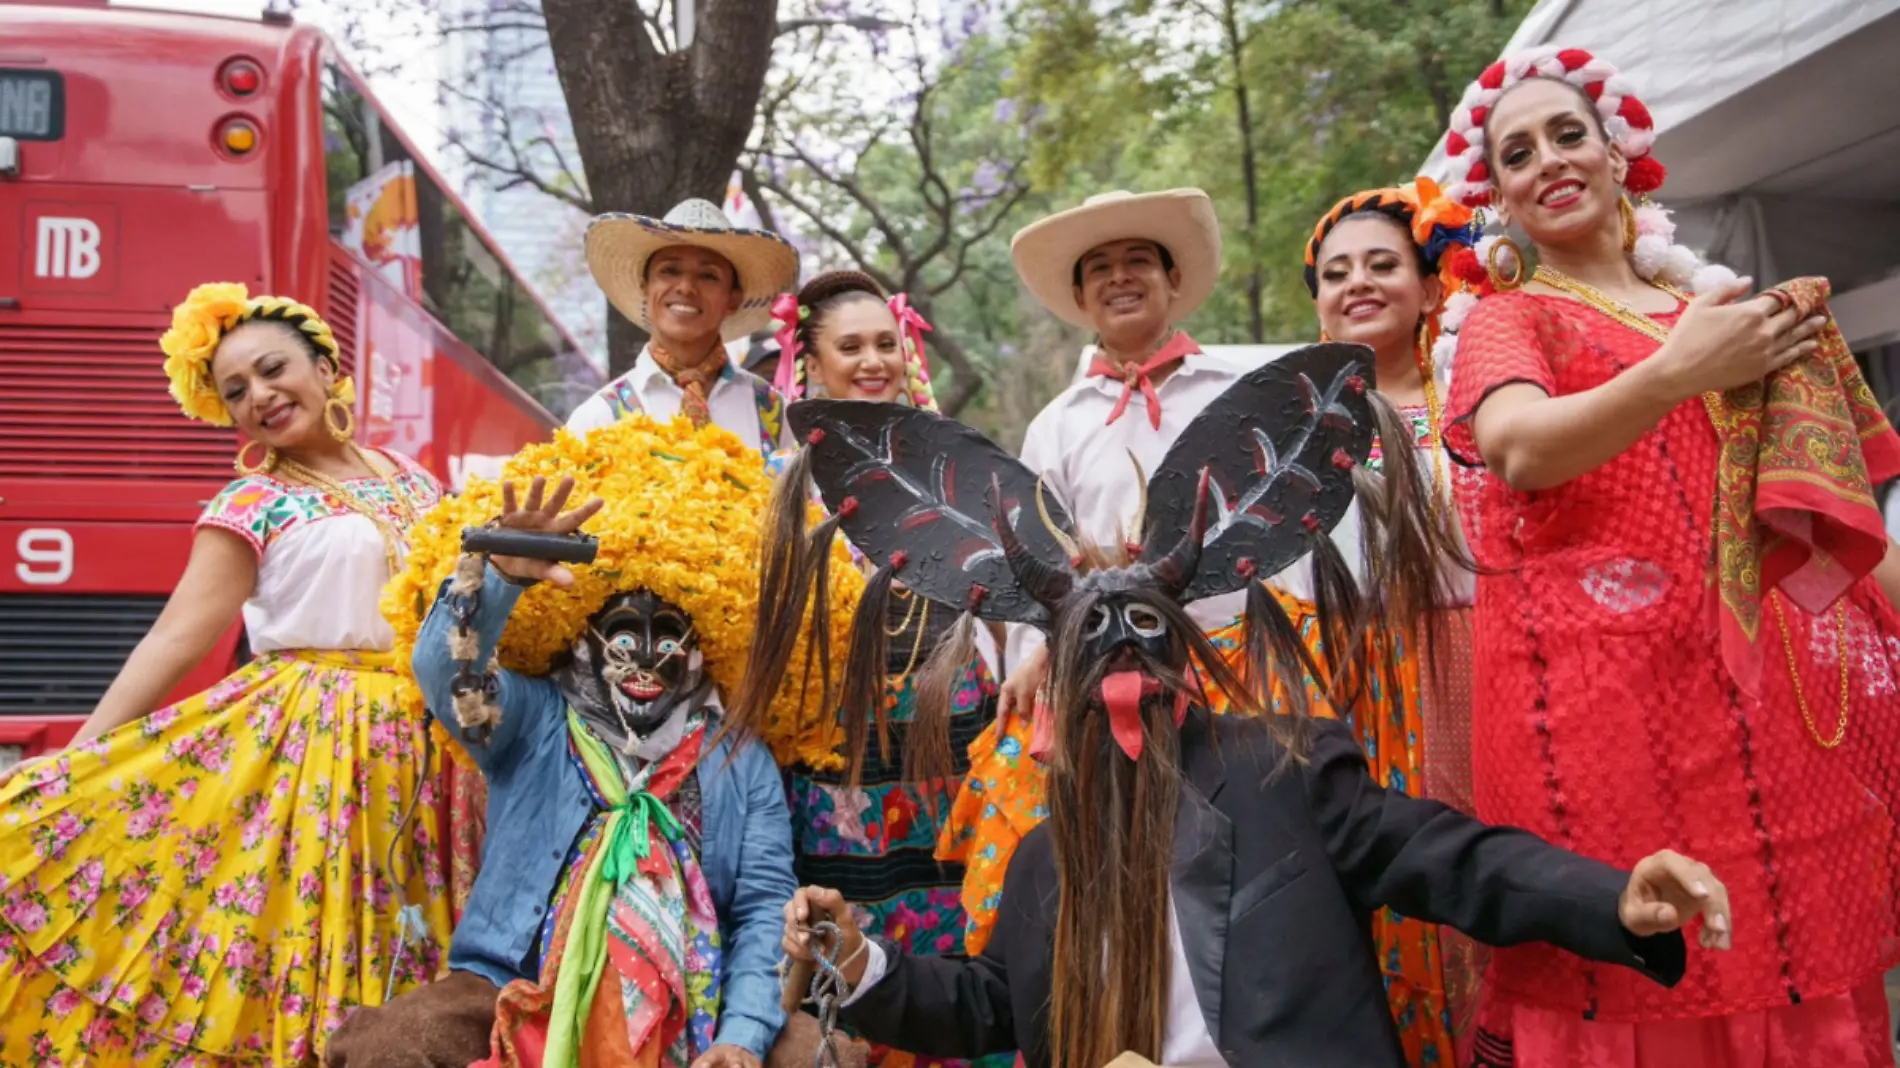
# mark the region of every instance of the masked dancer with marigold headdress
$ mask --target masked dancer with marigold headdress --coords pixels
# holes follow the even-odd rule
[[[376,608],[383,584],[401,567],[409,527],[441,494],[436,482],[410,460],[353,443],[352,394],[331,329],[310,308],[286,298],[248,295],[242,284],[210,284],[193,289],[160,342],[173,393],[188,416],[243,432],[237,478],[205,508],[186,570],[166,608],[66,751],[22,766],[0,790],[0,1062],[8,1064],[300,1064],[320,1053],[327,1033],[356,1005],[373,1005],[436,974],[450,923],[424,720],[397,707],[391,631]],[[241,614],[255,659],[206,693],[152,710]]]
[[[404,696],[418,715],[424,703],[488,778],[490,816],[486,860],[450,948],[448,976],[383,1007],[357,1013],[330,1042],[331,1068],[525,1068],[639,1064],[673,1068],[757,1068],[785,1023],[774,973],[777,910],[794,881],[782,778],[765,744],[723,730],[724,696],[739,687],[755,613],[757,541],[771,486],[754,447],[721,428],[633,415],[580,437],[565,430],[509,460],[500,485],[480,481],[427,516],[408,570],[389,589],[384,604],[418,684]],[[462,532],[491,524],[508,533],[569,535],[584,525],[599,541],[593,562],[569,566],[517,556],[463,554]],[[781,673],[760,737],[790,750],[809,744],[795,710],[805,674]],[[842,546],[827,563],[825,612],[842,634],[862,585]],[[794,623],[795,648],[804,646],[807,627]]]
[[[968,763],[968,745],[995,719],[997,634],[989,626],[958,630],[955,615],[873,570],[862,611],[884,613],[879,644],[850,650],[884,665],[885,671],[850,676],[868,687],[844,692],[839,715],[840,743],[813,752],[780,754],[787,769],[799,880],[839,888],[871,928],[917,952],[962,954],[966,919],[961,903],[963,864],[932,859]],[[887,298],[876,280],[861,271],[838,270],[819,274],[775,305],[781,356],[776,385],[789,400],[820,398],[895,403],[930,412],[937,410],[922,341],[929,325],[904,293]],[[787,506],[771,513],[791,525],[770,535],[760,580],[773,589],[788,576],[803,589],[813,585],[807,570],[829,557],[803,553],[805,509]],[[748,723],[784,668],[769,650],[783,633],[768,627],[755,634],[756,657],[749,678],[762,683],[739,701],[737,722]],[[791,495],[785,503],[812,492],[808,468],[793,457],[777,492]],[[928,675],[921,670],[945,643],[960,643],[960,651],[941,663],[947,674]],[[890,1067],[910,1063],[908,1054],[888,1051],[876,1062]]]
[[[1509,237],[1487,237],[1457,268],[1486,294],[1458,325],[1446,445],[1483,473],[1458,491],[1478,563],[1472,768],[1480,816],[1518,824],[1583,854],[1626,865],[1663,842],[1679,843],[1724,873],[1735,908],[1734,952],[1695,957],[1671,992],[1537,945],[1495,953],[1488,983],[1515,1049],[1480,1041],[1480,1056],[1530,1067],[1892,1065],[1882,974],[1896,963],[1896,802],[1900,800],[1900,623],[1892,604],[1898,561],[1869,488],[1900,473],[1900,445],[1827,313],[1825,280],[1795,279],[1762,294],[1673,241],[1668,215],[1646,199],[1663,181],[1651,116],[1613,66],[1583,50],[1543,48],[1509,56],[1484,71],[1455,110],[1446,148],[1456,178],[1447,190],[1467,206],[1487,206],[1531,238],[1535,267]]]
[[[785,952],[811,960],[814,920],[840,925],[830,954],[849,988],[843,1017],[872,1039],[943,1057],[1021,1048],[1030,1067],[1099,1068],[1125,1052],[1184,1068],[1285,1064],[1395,1067],[1406,1062],[1365,932],[1371,912],[1386,907],[1497,942],[1545,941],[1670,982],[1687,952],[1677,928],[1697,915],[1711,923],[1705,945],[1728,923],[1720,882],[1700,863],[1661,851],[1625,872],[1379,785],[1345,724],[1302,716],[1304,675],[1320,673],[1285,613],[1257,580],[1315,552],[1320,583],[1341,593],[1319,601],[1322,632],[1387,629],[1391,606],[1417,594],[1397,588],[1430,567],[1382,568],[1360,593],[1328,534],[1357,498],[1367,561],[1415,555],[1426,495],[1415,464],[1363,470],[1376,425],[1385,441],[1404,440],[1399,418],[1370,387],[1371,351],[1335,343],[1301,350],[1245,375],[1185,428],[1146,484],[1141,543],[1111,561],[1100,548],[1072,554],[1078,533],[1060,505],[1037,505],[1038,477],[972,429],[897,405],[809,400],[788,409],[824,498],[853,544],[918,593],[964,615],[1043,628],[1052,651],[1048,821],[1027,836],[1009,866],[995,933],[982,953],[966,960],[911,954],[887,940],[865,941],[833,888],[805,888],[786,906]],[[1183,607],[1200,598],[1244,590],[1248,626],[1243,670],[1229,668]],[[1232,715],[1209,715],[1201,675],[1238,707]],[[1273,685],[1287,691],[1284,715],[1264,712]],[[855,640],[882,618],[858,619]]]

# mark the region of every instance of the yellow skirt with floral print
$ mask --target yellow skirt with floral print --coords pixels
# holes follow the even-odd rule
[[[317,1063],[330,1034],[355,1005],[376,1004],[436,975],[447,940],[450,914],[438,824],[439,769],[426,766],[425,726],[397,711],[391,657],[373,653],[279,652],[258,659],[210,689],[29,770],[0,788],[0,1064],[45,1066],[305,1065]]]

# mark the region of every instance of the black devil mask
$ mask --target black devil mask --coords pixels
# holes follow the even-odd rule
[[[875,616],[874,591],[894,579],[935,601],[975,616],[1081,637],[1083,656],[1068,658],[1077,671],[1102,678],[1090,699],[1108,712],[1116,741],[1133,758],[1141,751],[1140,702],[1163,695],[1160,675],[1184,678],[1196,635],[1175,634],[1182,616],[1169,608],[1249,587],[1249,682],[1261,693],[1271,673],[1292,680],[1319,673],[1279,606],[1256,582],[1316,551],[1322,613],[1344,641],[1331,648],[1351,652],[1350,632],[1372,620],[1328,535],[1359,493],[1368,493],[1370,521],[1423,514],[1414,464],[1392,464],[1393,491],[1361,472],[1378,424],[1402,436],[1403,426],[1371,393],[1372,353],[1361,345],[1321,344],[1299,350],[1245,375],[1189,424],[1146,484],[1138,533],[1116,564],[1087,568],[1084,561],[1104,555],[1080,544],[1065,510],[1021,463],[972,429],[924,410],[871,402],[816,400],[791,405],[788,415],[806,450],[810,474],[839,527],[858,549],[880,565],[861,606],[860,622]],[[1363,522],[1369,536],[1419,540],[1411,522]],[[1418,557],[1417,546],[1383,544],[1365,558]],[[1175,693],[1177,716],[1191,694]]]
[[[684,610],[644,589],[614,596],[589,620],[587,631],[575,651],[574,661],[561,673],[561,681],[580,710],[622,744],[663,722],[682,701],[695,698],[706,688],[692,620]]]

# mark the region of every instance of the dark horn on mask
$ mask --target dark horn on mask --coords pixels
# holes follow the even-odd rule
[[[1204,467],[1201,471],[1190,526],[1167,556],[1152,565],[1152,572],[1171,598],[1179,598],[1193,580],[1198,567],[1206,533],[1211,476],[1210,470]]]
[[[1024,590],[1053,613],[1073,587],[1074,577],[1070,570],[1054,568],[1032,554],[1018,537],[1003,502],[999,479],[993,477],[990,494],[993,522],[1000,546],[1011,571]]]

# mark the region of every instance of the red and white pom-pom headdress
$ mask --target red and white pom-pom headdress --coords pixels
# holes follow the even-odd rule
[[[1614,67],[1583,49],[1561,49],[1546,46],[1515,53],[1491,65],[1468,87],[1451,119],[1446,148],[1454,179],[1446,194],[1471,209],[1490,205],[1495,188],[1486,159],[1484,124],[1491,108],[1509,90],[1535,77],[1566,81],[1593,102],[1606,133],[1632,165],[1624,185],[1632,195],[1642,196],[1660,187],[1667,172],[1650,154],[1655,138],[1653,118],[1628,83]]]
[[[1635,211],[1637,240],[1630,256],[1640,277],[1699,292],[1736,276],[1725,267],[1705,264],[1692,249],[1673,243],[1675,228],[1666,210],[1647,201],[1647,195],[1661,187],[1667,171],[1651,154],[1656,135],[1653,117],[1615,67],[1585,50],[1545,46],[1514,53],[1491,65],[1468,87],[1451,119],[1445,148],[1452,178],[1445,191],[1448,197],[1473,209],[1491,205],[1497,189],[1486,158],[1485,120],[1499,99],[1513,88],[1536,77],[1562,81],[1574,87],[1593,103],[1605,132],[1630,164],[1623,187],[1641,202]],[[1498,239],[1494,235],[1481,239],[1463,273],[1472,274],[1476,291],[1489,288],[1477,280]],[[1476,299],[1465,298],[1455,310],[1448,302],[1444,326],[1454,331]],[[1505,246],[1500,265],[1508,269],[1509,245]]]

